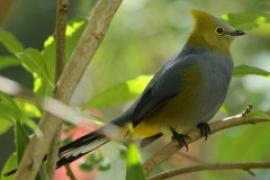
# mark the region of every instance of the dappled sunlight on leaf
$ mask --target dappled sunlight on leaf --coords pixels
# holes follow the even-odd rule
[[[136,79],[127,81],[126,83],[128,87],[129,92],[133,94],[141,94],[145,88],[146,86],[152,78],[152,76],[148,76],[142,75],[143,76],[138,76]]]
[[[149,76],[142,75],[135,78],[116,85],[96,95],[89,100],[83,107],[84,109],[88,108],[101,107],[106,107],[117,104],[126,102],[133,99],[137,97],[142,93],[146,86],[152,78],[153,77],[149,75]]]
[[[79,19],[74,19],[70,22],[69,23],[66,28],[66,36],[70,36],[74,35],[75,32],[85,24],[86,20],[84,20],[77,18]]]
[[[22,99],[16,98],[15,101],[17,105],[26,116],[31,117],[36,117],[36,118],[41,116],[41,112],[40,111],[36,106],[31,103],[28,102]]]

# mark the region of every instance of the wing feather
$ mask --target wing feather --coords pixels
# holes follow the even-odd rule
[[[199,56],[197,55],[190,55],[184,56],[179,55],[178,57],[169,61],[156,73],[154,77],[150,82],[141,96],[127,112],[129,114],[134,126],[139,124],[143,118],[151,114],[159,109],[163,106],[172,98],[180,93],[181,93],[181,89],[184,85],[184,81],[182,77],[183,77],[186,70],[193,67],[198,58],[193,56]]]

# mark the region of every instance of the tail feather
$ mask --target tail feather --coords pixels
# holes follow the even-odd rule
[[[107,142],[109,142],[109,138],[103,133],[110,132],[112,136],[112,133],[113,135],[115,131],[119,133],[119,127],[121,127],[126,123],[126,119],[128,119],[127,115],[125,114],[113,120],[112,121],[101,128],[95,131],[85,135],[74,141],[61,147],[60,146],[59,153],[60,156],[73,151],[73,150],[80,149],[86,146],[95,142],[97,143],[96,146],[98,146],[98,147],[102,145],[103,145],[101,139],[103,140],[107,139]],[[90,152],[96,149],[93,145],[89,150],[91,150],[87,152]],[[100,143],[102,144],[98,145],[98,143]],[[116,129],[113,127],[117,127]]]
[[[60,156],[70,152],[71,151],[84,145],[87,144],[91,143],[91,142],[104,136],[104,135],[99,134],[95,131],[91,133],[89,133],[87,134],[74,141],[71,142],[61,147],[60,146],[59,153]]]
[[[101,137],[98,139],[93,140],[95,141],[90,142],[87,144],[83,145],[78,148],[73,150],[61,157],[60,158],[57,162],[57,168],[58,168],[65,165],[70,163],[85,155],[86,154],[91,152],[95,150],[101,146],[109,142],[111,140],[105,137]]]
[[[60,157],[58,161],[57,162],[57,168],[70,163],[76,160],[82,156],[86,154],[95,150],[101,146],[109,142],[110,140],[109,138],[104,135],[99,132],[101,132],[103,128],[101,128],[101,129],[85,135],[74,141],[59,148],[59,155]]]

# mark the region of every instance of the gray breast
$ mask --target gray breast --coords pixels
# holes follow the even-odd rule
[[[211,52],[203,53],[200,62],[203,68],[201,72],[203,83],[202,88],[201,97],[198,105],[201,107],[199,111],[201,116],[200,121],[209,121],[214,115],[218,110],[224,101],[227,93],[229,84],[230,82],[233,65],[233,63],[230,57],[225,55]]]

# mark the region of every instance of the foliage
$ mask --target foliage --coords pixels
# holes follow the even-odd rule
[[[143,76],[139,76],[134,79],[128,80],[124,82],[117,84],[91,98],[84,106],[84,108],[97,108],[106,107],[119,103],[123,103],[129,100],[131,100],[135,98],[142,93],[144,89],[148,83],[152,78],[152,76],[145,76],[141,75]]]
[[[167,3],[159,1],[155,3],[137,1],[124,4],[123,9],[116,18],[108,34],[78,89],[77,93],[74,98],[75,104],[81,104],[81,110],[102,110],[106,108],[109,114],[116,114],[121,110],[115,105],[122,105],[138,97],[151,79],[152,75],[143,74],[152,74],[175,49],[179,44],[179,35],[183,40],[186,33],[185,20],[182,25],[175,16],[180,14],[175,8],[181,9],[182,2],[171,1]],[[269,109],[269,79],[270,75],[269,64],[269,32],[269,24],[270,18],[269,11],[255,11],[248,3],[244,12],[228,13],[220,16],[234,26],[245,30],[252,35],[247,38],[258,40],[258,47],[264,47],[265,51],[261,52],[259,48],[248,46],[251,42],[247,40],[237,48],[246,49],[235,53],[239,59],[248,59],[244,64],[236,66],[233,73],[236,82],[232,86],[232,92],[237,92],[237,94],[230,93],[225,104],[229,114],[233,113],[232,108],[239,112],[251,98],[256,100],[255,105],[263,108],[251,114],[250,117],[266,117],[262,110]],[[7,30],[0,28],[0,42],[5,48],[9,54],[0,56],[0,70],[19,65],[32,75],[34,84],[33,91],[38,98],[43,98],[51,95],[56,82],[54,78],[55,60],[55,42],[52,34],[47,38],[42,49],[27,47]],[[13,127],[15,131],[16,152],[11,155],[3,168],[2,173],[14,168],[20,160],[31,133],[38,132],[35,121],[42,116],[43,111],[38,107],[25,99],[13,97],[0,93],[0,136]],[[267,127],[259,126],[253,129],[249,128],[240,128],[213,138],[208,145],[213,156],[206,155],[207,160],[215,161],[250,160],[262,159],[268,157],[265,144],[270,138]],[[126,154],[126,180],[144,179],[139,152],[135,144],[129,144]],[[66,35],[66,44],[65,59],[68,60],[74,49],[85,26],[86,20],[81,18],[73,18],[68,25]],[[106,157],[98,158],[94,155],[90,155],[80,166],[83,171],[88,171],[95,167],[101,170],[109,170],[113,163],[109,163]],[[259,80],[267,84],[259,91],[246,90],[247,83],[256,83],[247,80],[251,75],[255,75]],[[264,53],[268,61],[264,67],[260,61],[260,53]],[[161,10],[166,7],[166,12],[178,12],[178,14],[161,15]],[[236,147],[240,146],[247,147],[245,152],[235,152]],[[201,176],[207,179],[214,179],[215,175],[206,173]],[[250,141],[256,134],[257,140],[250,145]],[[201,156],[195,153],[191,156]],[[11,179],[3,176],[2,179]],[[130,17],[131,9],[134,11]],[[141,9],[143,6],[147,10]]]
[[[126,176],[126,180],[145,180],[144,173],[143,169],[141,165],[141,160],[138,148],[137,148],[136,144],[132,143],[129,143],[127,149],[127,163]]]
[[[258,75],[263,76],[269,78],[270,76],[270,72],[259,68],[246,65],[241,65],[234,68],[234,70],[233,75],[237,77],[241,77],[247,75]]]

